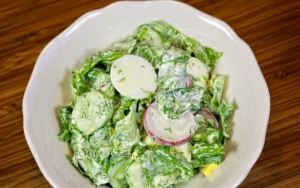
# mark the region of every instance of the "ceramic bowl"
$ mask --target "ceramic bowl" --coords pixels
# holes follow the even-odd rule
[[[226,156],[224,160],[208,179],[199,173],[189,182],[177,186],[187,188],[215,188],[219,187],[230,188],[238,186],[245,178],[257,160],[263,148],[269,116],[270,106],[270,98],[268,88],[254,55],[249,46],[237,36],[235,32],[226,24],[222,21],[185,4],[174,1],[156,1],[128,2],[124,1],[115,3],[101,9],[86,13],[49,43],[43,50],[38,58],[24,96],[23,107],[25,136],[31,151],[40,169],[45,177],[53,187],[62,188],[71,188],[94,187],[87,178],[83,177],[69,162],[64,155],[70,154],[69,144],[58,141],[57,136],[60,131],[59,111],[60,107],[67,105],[72,99],[71,91],[69,86],[72,78],[71,72],[81,66],[84,60],[97,51],[109,49],[113,43],[122,41],[134,33],[139,25],[156,20],[161,20],[171,25],[187,35],[216,50],[224,53],[215,70],[217,74],[226,75],[228,79],[225,92],[225,98],[228,103],[233,103],[236,108],[231,121],[230,132],[231,138],[225,145]]]

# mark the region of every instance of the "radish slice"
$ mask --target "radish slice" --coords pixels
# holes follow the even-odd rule
[[[185,80],[185,81],[187,84],[187,88],[190,88],[193,83],[192,79],[190,77],[186,77]]]
[[[153,103],[149,105],[144,115],[144,125],[147,132],[149,136],[154,137],[157,142],[164,145],[168,145],[175,146],[183,144],[189,141],[191,137],[191,135],[195,132],[196,124],[194,116],[189,110],[180,115],[178,119],[173,120],[169,119],[161,112],[157,103]]]
[[[217,120],[213,114],[209,111],[205,109],[201,109],[198,113],[204,117],[206,119],[213,119],[215,122],[215,128],[218,129],[219,129],[219,125]]]

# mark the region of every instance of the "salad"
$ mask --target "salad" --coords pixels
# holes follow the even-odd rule
[[[71,103],[60,110],[60,115],[62,126],[62,131],[58,136],[59,140],[70,143],[74,156],[66,156],[80,173],[86,176],[98,187],[105,184],[115,188],[173,188],[177,184],[191,180],[195,174],[200,172],[207,176],[222,162],[225,153],[223,147],[228,136],[228,121],[234,108],[222,99],[226,76],[211,74],[222,53],[205,46],[168,25],[157,20],[148,24],[144,24],[138,27],[136,34],[124,42],[115,44],[110,51],[99,51],[86,60],[80,70],[73,72],[73,79],[71,86],[74,99]]]

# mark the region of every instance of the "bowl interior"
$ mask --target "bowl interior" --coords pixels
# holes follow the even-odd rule
[[[232,118],[230,128],[231,139],[226,143],[226,157],[219,167],[209,178],[205,178],[202,174],[198,174],[193,180],[177,187],[194,188],[204,186],[208,188],[223,187],[236,187],[245,178],[260,154],[263,147],[268,120],[270,103],[269,92],[256,60],[250,48],[235,34],[231,28],[219,20],[203,13],[191,7],[178,2],[158,1],[160,2],[119,2],[102,9],[85,14],[67,29],[47,45],[40,55],[37,61],[24,97],[24,129],[27,141],[34,156],[43,174],[54,187],[93,187],[88,179],[82,176],[66,159],[65,155],[71,153],[68,144],[58,141],[57,136],[60,132],[59,109],[69,103],[72,99],[71,91],[69,86],[72,78],[72,71],[79,68],[85,59],[99,50],[108,50],[113,43],[122,41],[134,33],[139,25],[156,20],[162,20],[175,27],[185,34],[199,41],[204,45],[209,46],[224,53],[214,72],[228,77],[225,93],[226,101],[235,105],[236,109]]]

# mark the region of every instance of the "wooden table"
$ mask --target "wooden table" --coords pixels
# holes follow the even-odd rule
[[[300,46],[300,0],[191,0],[186,0],[185,2],[228,23],[237,33],[240,37],[248,43],[255,54],[268,85],[271,96],[271,112],[265,145],[262,154],[246,179],[239,187],[243,188],[278,187],[300,187]],[[7,0],[0,0],[0,7],[0,187],[52,187],[44,178],[35,162],[26,142],[23,131],[22,104],[23,95],[37,57],[47,43],[66,28],[80,16],[86,12],[104,7],[113,1],[107,0],[66,1],[50,0],[37,1],[33,0],[21,0],[17,1]]]

